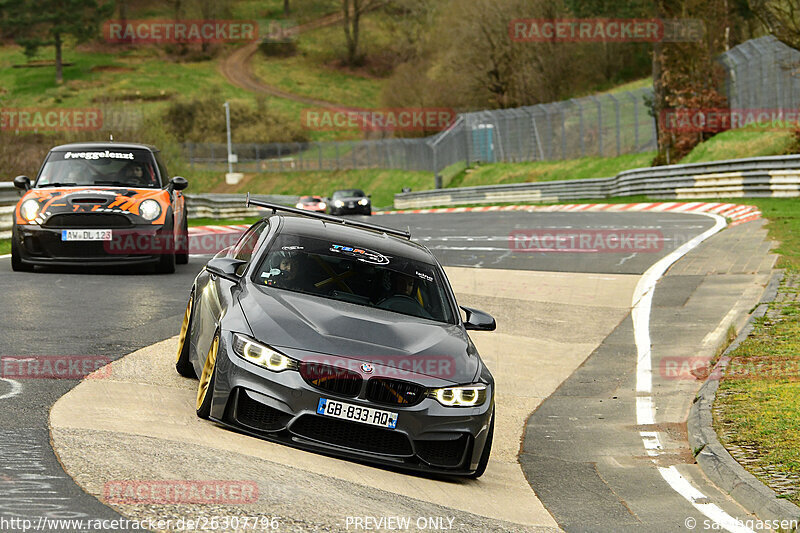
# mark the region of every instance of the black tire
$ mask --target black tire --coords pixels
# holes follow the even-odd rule
[[[190,360],[190,340],[189,336],[191,329],[193,314],[193,299],[194,293],[192,292],[189,299],[181,328],[179,339],[179,344],[176,363],[176,370],[181,376],[189,378],[198,379],[195,370]]]
[[[188,225],[188,220],[184,211],[184,219],[182,225],[182,230],[179,238],[180,246],[177,251],[176,256],[176,263],[181,265],[188,264],[189,260],[189,248]]]
[[[482,476],[487,468],[492,446],[494,429],[494,415],[493,413],[489,429],[489,433],[482,453],[476,471],[468,476],[469,478],[476,479]]]
[[[19,250],[17,246],[17,242],[16,235],[13,235],[11,246],[11,262],[12,270],[16,272],[34,272],[34,266],[29,264],[23,263],[20,256]]]
[[[216,358],[218,353],[219,343],[219,333],[217,333],[214,338],[205,361],[202,375],[200,377],[200,382],[198,386],[198,392],[196,409],[196,413],[199,418],[208,419],[210,414],[215,382],[216,368]],[[204,380],[208,380],[205,392],[201,397],[201,392],[204,386]],[[213,362],[211,360],[213,350]]]

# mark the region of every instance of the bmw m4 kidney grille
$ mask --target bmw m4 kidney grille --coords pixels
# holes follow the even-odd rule
[[[410,406],[418,403],[425,397],[425,388],[419,385],[404,381],[398,380],[379,378],[373,378],[368,381],[366,395],[369,400],[378,403],[390,405],[397,405]]]
[[[340,395],[353,397],[357,396],[361,389],[362,381],[361,375],[353,371],[329,365],[311,362],[305,362],[300,364],[300,373],[303,378],[308,384],[323,390],[331,392]]]
[[[110,228],[129,227],[134,226],[126,216],[117,214],[97,213],[70,213],[68,214],[56,214],[49,218],[43,225],[43,227],[50,228],[99,228],[106,229]]]
[[[388,455],[411,456],[413,452],[408,438],[402,433],[370,426],[363,424],[313,415],[303,415],[288,430],[299,436],[323,443],[369,452]]]

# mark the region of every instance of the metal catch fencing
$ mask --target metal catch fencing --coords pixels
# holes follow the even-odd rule
[[[761,109],[793,111],[797,112],[800,107],[800,52],[786,45],[771,35],[750,40],[735,47],[721,55],[720,60],[726,69],[726,90],[730,109],[757,110]]]
[[[649,101],[652,97],[652,88],[605,94],[534,106],[460,114],[449,128],[433,136],[415,139],[393,138],[378,140],[294,143],[249,144],[233,144],[233,151],[239,161],[234,165],[237,172],[275,172],[340,170],[386,168],[425,171],[438,174],[451,165],[481,162],[513,162],[564,159],[592,156],[611,156],[656,150],[655,122],[650,112]],[[227,148],[224,144],[204,143],[184,143],[183,148],[184,159],[194,168],[224,171],[227,165]]]

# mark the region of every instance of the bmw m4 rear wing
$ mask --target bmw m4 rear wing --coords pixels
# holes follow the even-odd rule
[[[411,240],[411,230],[401,230],[364,222],[348,220],[343,218],[321,213],[313,212],[278,204],[250,199],[250,194],[248,191],[246,199],[246,207],[255,206],[270,209],[274,212],[280,211],[290,213],[297,215],[319,219],[334,223],[361,228],[388,234]]]

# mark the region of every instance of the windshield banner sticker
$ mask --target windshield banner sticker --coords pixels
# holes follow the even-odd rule
[[[103,158],[134,160],[134,153],[120,153],[107,151],[87,152],[67,152],[64,156],[64,160],[73,159],[78,159],[95,160]]]
[[[389,259],[385,256],[377,252],[371,250],[340,245],[336,244],[332,244],[330,250],[347,256],[356,258],[360,261],[372,264],[384,265],[389,263]]]

